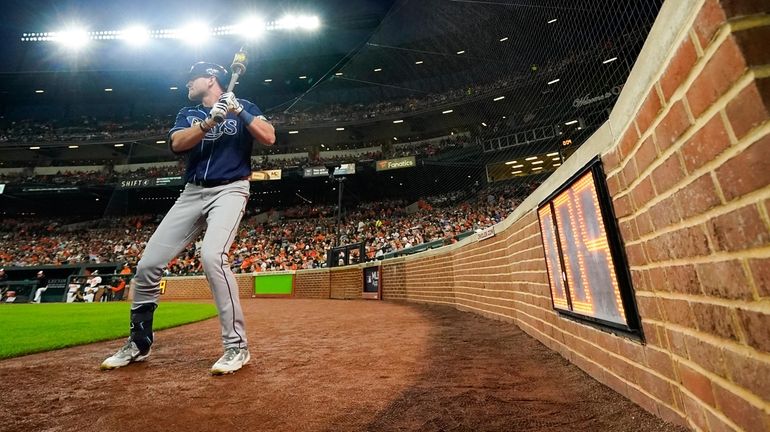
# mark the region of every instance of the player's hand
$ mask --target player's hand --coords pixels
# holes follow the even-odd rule
[[[226,103],[220,101],[214,104],[210,111],[209,116],[210,119],[217,123],[222,123],[226,116],[228,111],[228,107]]]
[[[243,109],[242,105],[237,99],[233,92],[228,92],[222,94],[219,99],[219,102],[223,102],[227,104],[228,110],[235,113],[236,115],[240,113]]]

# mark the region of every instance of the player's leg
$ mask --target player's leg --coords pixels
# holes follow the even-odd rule
[[[239,292],[238,286],[229,264],[228,253],[236,235],[249,195],[249,182],[242,180],[212,190],[212,196],[206,200],[207,227],[202,246],[201,255],[204,270],[218,309],[225,354],[212,368],[212,373],[226,373],[236,371],[249,360],[243,313],[238,296]]]
[[[132,362],[142,360],[148,356],[153,340],[152,322],[160,293],[159,287],[163,267],[183,250],[192,240],[199,235],[205,223],[202,210],[201,192],[203,188],[189,184],[166,215],[148,242],[137,266],[137,273],[134,279],[134,297],[130,314],[130,336],[125,346],[102,363],[102,369],[111,369],[127,365]]]
[[[41,301],[42,294],[47,290],[47,287],[41,287],[36,290],[35,295],[33,301],[33,303],[40,303]]]

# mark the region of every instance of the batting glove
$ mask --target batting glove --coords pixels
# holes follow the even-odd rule
[[[237,99],[233,92],[228,92],[222,94],[219,99],[220,102],[226,103],[229,111],[234,112],[237,116],[243,110],[243,106]]]
[[[226,116],[228,111],[228,107],[226,103],[220,101],[215,104],[211,109],[209,114],[209,118],[210,118],[217,123],[222,123]]]

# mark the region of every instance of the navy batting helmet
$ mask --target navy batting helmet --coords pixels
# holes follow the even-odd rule
[[[199,77],[206,77],[211,76],[215,77],[221,88],[225,89],[227,85],[226,81],[227,75],[227,70],[222,66],[214,63],[204,62],[198,62],[192,66],[188,75],[188,80],[192,80]]]

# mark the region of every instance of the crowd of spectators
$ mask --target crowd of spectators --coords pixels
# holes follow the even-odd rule
[[[248,215],[243,221],[229,254],[231,267],[236,273],[315,268],[325,266],[329,252],[335,246],[363,243],[367,261],[376,259],[386,254],[438,240],[448,244],[456,241],[459,234],[483,229],[503,220],[531,190],[533,184],[513,183],[504,187],[488,188],[479,192],[465,191],[430,197],[411,204],[397,200],[363,203],[345,213],[340,226],[336,224],[334,206],[303,205],[283,210],[281,217],[268,218],[267,222],[257,222],[262,215]],[[5,219],[0,229],[0,267],[72,264],[76,263],[125,262],[136,265],[149,238],[163,216],[146,215],[105,219],[74,224],[63,221],[23,219]],[[197,239],[167,265],[166,274],[194,274],[202,272],[200,257],[201,239]]]
[[[8,174],[0,174],[0,184],[34,184],[57,185],[91,185],[116,183],[121,180],[128,180],[163,177],[181,176],[184,171],[183,165],[179,164],[171,166],[162,166],[146,168],[137,168],[132,170],[119,172],[114,170],[114,167],[109,166],[96,171],[72,171],[64,169],[52,174],[35,174],[30,167],[18,173]]]
[[[120,121],[107,121],[99,120],[93,117],[82,117],[76,120],[67,122],[55,120],[43,122],[29,120],[8,122],[0,130],[0,143],[8,142],[22,144],[32,144],[44,142],[93,142],[108,141],[120,139],[149,137],[161,135],[167,133],[170,128],[169,120],[154,118],[127,118]]]

